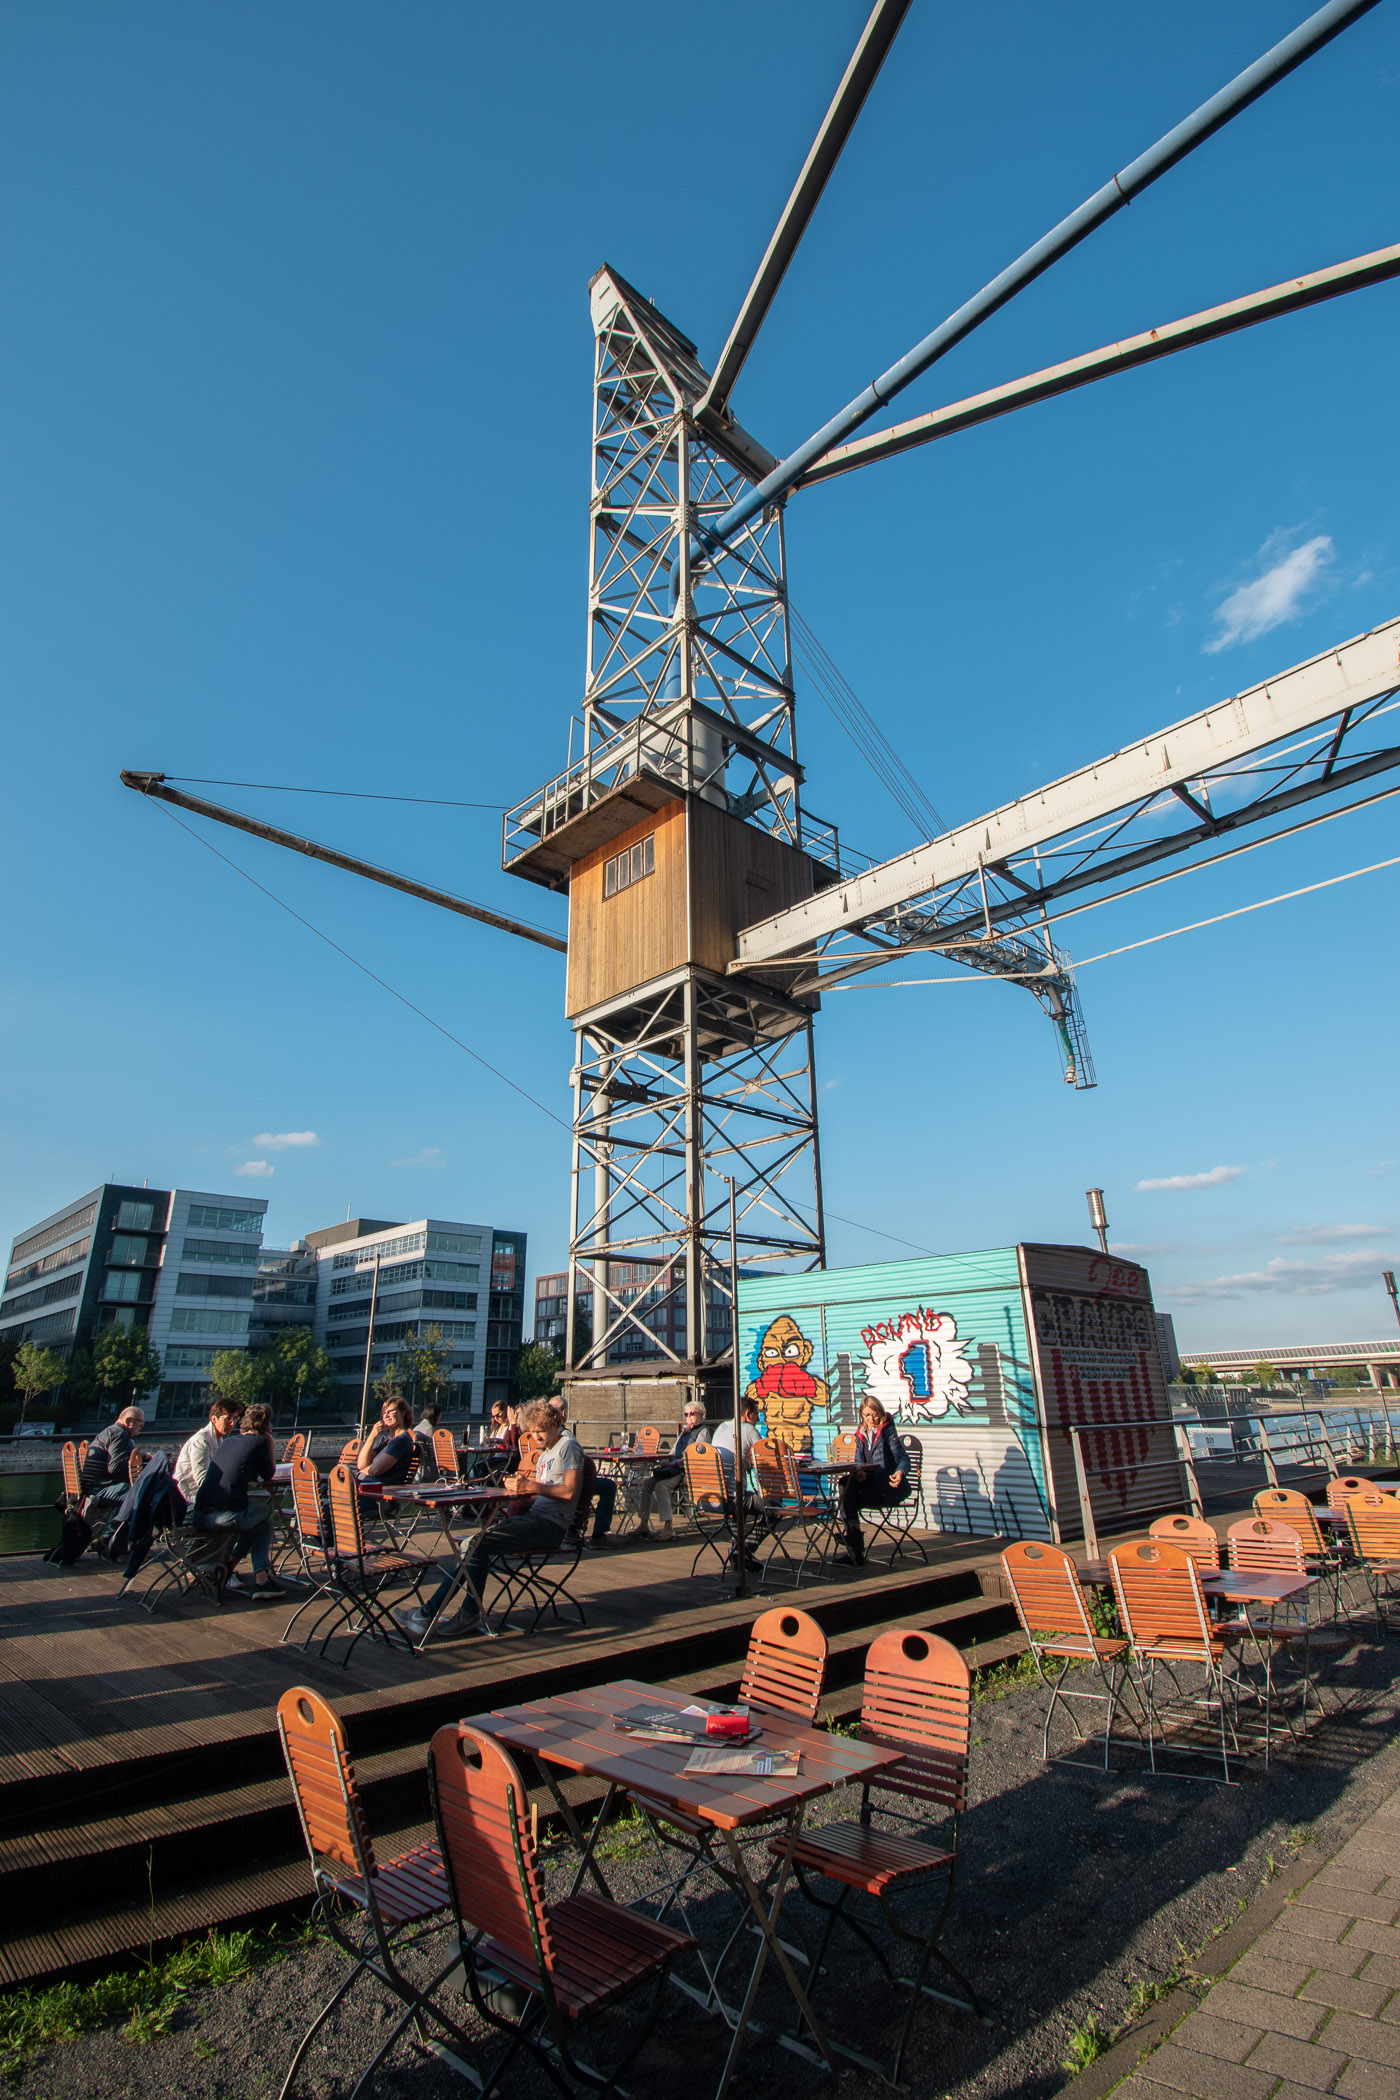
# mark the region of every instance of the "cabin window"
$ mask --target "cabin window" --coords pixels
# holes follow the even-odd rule
[[[655,871],[655,834],[633,845],[605,863],[604,872],[604,897],[610,897]]]

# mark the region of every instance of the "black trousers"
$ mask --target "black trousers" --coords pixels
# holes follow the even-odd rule
[[[840,1499],[842,1514],[848,1536],[860,1539],[859,1509],[864,1508],[884,1508],[893,1506],[907,1497],[910,1489],[907,1482],[897,1489],[891,1489],[886,1475],[868,1472],[863,1479],[856,1474],[849,1475],[842,1484]]]

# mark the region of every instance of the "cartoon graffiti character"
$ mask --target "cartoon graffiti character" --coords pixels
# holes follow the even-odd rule
[[[747,1387],[746,1397],[757,1399],[764,1410],[769,1433],[779,1435],[796,1450],[811,1449],[811,1417],[814,1406],[827,1406],[829,1398],[828,1384],[808,1370],[814,1347],[790,1316],[782,1315],[772,1322],[762,1338],[758,1352],[759,1374]]]

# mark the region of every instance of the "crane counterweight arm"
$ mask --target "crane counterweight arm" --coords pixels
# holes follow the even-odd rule
[[[560,953],[567,953],[567,942],[557,937],[411,879],[269,825],[251,817],[183,793],[167,785],[163,773],[123,770],[120,775],[123,786],[268,841]]]

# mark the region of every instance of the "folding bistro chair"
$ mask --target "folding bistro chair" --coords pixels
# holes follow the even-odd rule
[[[1072,1557],[1057,1545],[1028,1540],[1010,1546],[1001,1554],[1001,1566],[1041,1682],[1051,1694],[1043,1723],[1042,1760],[1049,1762],[1048,1742],[1051,1725],[1061,1700],[1102,1702],[1106,1708],[1103,1741],[1103,1770],[1108,1771],[1115,1714],[1127,1688],[1132,1656],[1128,1641],[1103,1637],[1095,1631]],[[1101,1689],[1077,1689],[1065,1682],[1072,1672],[1085,1665]],[[1055,1761],[1083,1765],[1085,1761],[1066,1757]]]
[[[411,1646],[409,1639],[380,1601],[387,1592],[410,1592],[417,1603],[421,1603],[421,1588],[429,1576],[437,1573],[436,1561],[422,1553],[400,1551],[380,1551],[366,1547],[356,1482],[347,1465],[338,1465],[330,1474],[329,1489],[333,1549],[340,1592],[346,1606],[347,1618],[358,1622],[342,1664],[365,1632],[399,1646]]]
[[[784,1543],[784,1535],[798,1515],[790,1503],[785,1461],[788,1455],[764,1440],[757,1440],[751,1448],[750,1459],[756,1490],[762,1503],[762,1514],[753,1516],[754,1532],[753,1547],[759,1543],[759,1529],[768,1543],[768,1551],[762,1558],[761,1587],[766,1587],[770,1575],[779,1573],[775,1563],[782,1562],[788,1579],[795,1588],[801,1577],[801,1569],[788,1552]],[[750,1544],[746,1532],[746,1550]]]
[[[1170,1540],[1182,1548],[1202,1574],[1219,1572],[1222,1565],[1220,1541],[1213,1527],[1203,1519],[1175,1513],[1158,1519],[1149,1526],[1149,1537]]]
[[[569,1587],[582,1558],[593,1497],[582,1493],[568,1530],[562,1530],[557,1544],[521,1552],[488,1564],[497,1586],[489,1611],[484,1597],[481,1601],[481,1627],[494,1638],[503,1633],[513,1610],[521,1603],[533,1613],[525,1635],[533,1635],[547,1611],[556,1622],[563,1624],[562,1604],[573,1611],[581,1628],[587,1625],[584,1607]]]
[[[478,2017],[507,2040],[480,2085],[480,2100],[488,2099],[522,2048],[566,2097],[573,2081],[611,2095],[651,2031],[673,1960],[695,1944],[686,1935],[593,1892],[576,1892],[555,1903],[546,1902],[526,1789],[514,1762],[492,1739],[464,1725],[439,1728],[429,1746],[429,1782],[460,1946],[460,1982]],[[626,2049],[606,2075],[578,2059],[572,2037],[578,2026],[650,1979],[655,1991]]]
[[[851,1431],[842,1431],[831,1438],[828,1451],[828,1460],[833,1463],[854,1463],[857,1457],[858,1441],[856,1433]]]
[[[1311,1665],[1314,1653],[1339,1652],[1351,1644],[1349,1638],[1334,1629],[1321,1629],[1311,1620],[1311,1586],[1296,1602],[1283,1604],[1272,1611],[1246,1608],[1241,1615],[1256,1645],[1268,1644],[1265,1653],[1272,1695],[1273,1657],[1293,1659],[1295,1650],[1301,1649],[1300,1672],[1304,1718],[1310,1689],[1320,1718],[1325,1711]],[[1230,1568],[1235,1571],[1307,1577],[1309,1573],[1300,1535],[1290,1526],[1274,1519],[1256,1515],[1228,1527],[1227,1540]]]
[[[1266,1488],[1257,1492],[1252,1500],[1255,1514],[1284,1523],[1299,1533],[1305,1557],[1330,1586],[1332,1598],[1330,1609],[1335,1617],[1340,1612],[1342,1560],[1337,1541],[1324,1534],[1310,1499],[1298,1489]]]
[[[706,1553],[714,1553],[718,1562],[716,1578],[724,1580],[732,1543],[730,1529],[730,1494],[719,1456],[710,1445],[691,1444],[682,1455],[687,1496],[700,1542],[689,1572],[693,1580]]]
[[[1400,1574],[1400,1498],[1379,1492],[1350,1496],[1345,1506],[1349,1539],[1356,1563],[1367,1585],[1374,1604],[1378,1634],[1383,1635],[1387,1629],[1387,1617],[1391,1600],[1390,1585]]]
[[[333,1623],[320,1648],[323,1658],[338,1626],[352,1624],[356,1614],[341,1578],[334,1546],[330,1518],[320,1476],[311,1461],[303,1457],[291,1463],[293,1502],[302,1571],[311,1592],[292,1615],[281,1637],[281,1644],[289,1643],[296,1623],[305,1611],[324,1601],[324,1606],[300,1647],[308,1648],[329,1618]]]
[[[927,1552],[914,1530],[922,1514],[922,1476],[923,1446],[917,1437],[905,1434],[901,1438],[909,1460],[908,1493],[899,1503],[883,1506],[871,1506],[861,1511],[861,1523],[874,1537],[867,1542],[866,1559],[872,1558],[875,1541],[884,1536],[890,1543],[889,1567],[905,1556],[917,1552],[924,1564],[929,1565]]]
[[[352,1960],[351,1970],[313,2021],[295,2051],[278,2098],[286,2100],[314,2037],[363,1973],[375,1977],[406,2009],[389,2030],[353,2091],[352,2100],[365,2089],[382,2060],[411,2022],[419,2042],[478,2084],[476,2069],[428,2035],[424,2019],[433,2018],[471,2059],[472,2042],[431,2003],[434,1992],[458,1961],[456,1945],[447,1948],[448,1963],[422,1988],[410,1981],[401,1967],[401,1953],[449,1923],[450,1892],[437,1843],[418,1844],[381,1865],[375,1854],[340,1723],[333,1709],[312,1690],[294,1686],[277,1703],[278,1729],[312,1869],[317,1912],[331,1939]]]
[[[960,1815],[966,1803],[971,1720],[971,1673],[959,1652],[938,1635],[895,1629],[878,1636],[867,1653],[860,1738],[903,1751],[901,1763],[863,1782],[859,1817],[800,1832],[792,1849],[793,1868],[803,1897],[827,1918],[808,1974],[815,1990],[835,1926],[844,1925],[876,1956],[886,1977],[911,1993],[889,2068],[826,2035],[830,2048],[897,2086],[921,1994],[984,2017],[972,1988],[938,1946],[955,1892]],[[848,1907],[851,1896],[863,1893],[878,1901],[885,1925],[896,1939],[919,1950],[912,1977],[896,1977],[878,1940]],[[914,1888],[922,1896],[933,1877],[946,1877],[942,1902],[926,1930],[899,1915],[890,1900],[896,1891]],[[935,1988],[925,1980],[931,1962],[936,1962],[963,1994]],[[819,1877],[835,1882],[841,1890],[834,1903],[816,1893],[811,1883]],[[941,1843],[910,1832],[911,1824],[925,1830],[931,1821],[945,1827]],[[776,1859],[784,1856],[787,1841],[775,1837],[768,1847]],[[899,1826],[892,1831],[874,1824],[875,1809]]]
[[[804,1543],[803,1555],[797,1570],[796,1582],[800,1584],[805,1577],[810,1563],[815,1559],[818,1572],[824,1574],[844,1536],[838,1504],[805,1481],[795,1453],[784,1445],[780,1452],[780,1462],[786,1489],[786,1507],[790,1528],[800,1530]]]
[[[1143,1695],[1150,1768],[1155,1774],[1159,1716],[1164,1712],[1157,1694],[1158,1671],[1164,1671],[1175,1695],[1169,1706],[1203,1706],[1217,1713],[1224,1783],[1230,1783],[1229,1752],[1240,1754],[1235,1715],[1239,1684],[1223,1667],[1239,1630],[1213,1627],[1201,1588],[1199,1571],[1185,1548],[1165,1539],[1145,1539],[1111,1552],[1109,1561],[1120,1624],[1128,1638]],[[1205,1697],[1184,1694],[1175,1671],[1182,1665],[1197,1665],[1205,1675]]]
[[[440,1472],[448,1481],[462,1478],[462,1470],[458,1451],[452,1431],[442,1426],[434,1430],[432,1439],[434,1455]]]
[[[1368,1478],[1343,1474],[1331,1476],[1327,1490],[1328,1507],[1343,1511],[1352,1496],[1377,1492],[1376,1484]]]
[[[353,1464],[357,1456],[360,1442],[359,1438],[353,1438],[343,1446],[336,1463],[343,1466]]]
[[[635,1432],[633,1450],[639,1455],[656,1457],[660,1451],[660,1431],[655,1425],[644,1425]]]
[[[292,1465],[307,1455],[307,1433],[296,1432],[284,1445],[280,1459],[281,1464]]]
[[[76,1512],[82,1499],[80,1475],[81,1463],[77,1444],[66,1440],[61,1449],[61,1462],[65,1502],[69,1512]]]

